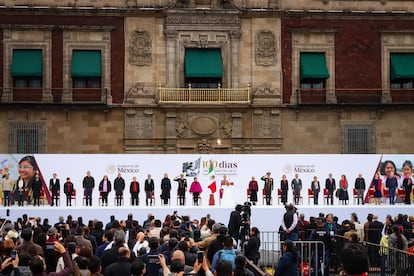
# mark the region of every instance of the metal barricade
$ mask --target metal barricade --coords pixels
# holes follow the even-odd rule
[[[331,253],[327,251],[323,242],[317,241],[295,241],[295,243],[299,258],[299,267],[300,275],[329,275],[329,268],[335,267],[336,270],[340,270],[339,263],[339,254],[344,246],[350,241],[345,236],[335,235],[334,249]],[[414,276],[414,254],[406,251],[399,250],[394,248],[382,247],[378,244],[364,241],[360,243],[366,248],[370,264],[369,276],[374,275],[387,276],[391,275],[402,276]],[[280,237],[278,232],[260,232],[261,245],[260,250],[260,258],[257,266],[271,274],[276,270],[278,262],[282,254],[282,249],[283,241],[280,241]]]
[[[319,241],[295,241],[295,243],[299,258],[299,267],[300,275],[327,275],[327,271],[329,271],[329,265],[327,252],[324,243]],[[260,251],[260,258],[258,264],[258,266],[262,269],[273,275],[272,271],[275,271],[279,260],[282,255],[282,246],[284,242],[280,240],[279,232],[261,232],[260,235],[261,244]]]
[[[363,244],[366,248],[370,264],[370,270],[369,275],[379,275],[383,276],[387,275],[406,276],[414,276],[414,254],[406,251],[400,250],[393,248],[384,247],[377,244],[367,242],[363,242]]]

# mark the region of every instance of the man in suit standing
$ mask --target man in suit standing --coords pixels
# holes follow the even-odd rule
[[[152,195],[154,191],[154,181],[151,177],[151,174],[148,174],[147,179],[145,181],[144,188],[146,195],[146,206],[148,206],[148,200],[150,200],[150,205],[151,207],[153,203],[152,199]]]
[[[318,205],[318,200],[320,189],[320,184],[318,180],[317,176],[314,176],[311,184],[311,188],[313,195],[314,201],[314,205]]]
[[[51,206],[55,206],[54,205],[58,206],[59,195],[60,189],[60,181],[58,177],[57,179],[57,174],[55,173],[53,173],[52,177],[49,182],[49,190],[51,191],[52,195],[52,199]]]
[[[328,177],[325,182],[325,189],[327,189],[327,205],[329,205],[329,199],[331,203],[332,206],[333,204],[333,200],[334,192],[336,188],[336,185],[335,180],[332,176],[332,173],[329,173]]]
[[[66,182],[64,185],[64,192],[66,196],[66,206],[72,206],[71,204],[72,194],[74,190],[74,187],[72,182],[71,182],[69,177],[67,177]]]
[[[122,178],[121,173],[118,173],[118,174],[114,181],[114,186],[116,202],[116,206],[121,206],[122,204],[123,192],[125,188],[125,180]]]
[[[299,204],[299,201],[302,188],[302,182],[300,178],[299,179],[298,174],[295,174],[295,178],[292,180],[291,185],[294,195],[294,204],[297,205]]]
[[[361,173],[359,173],[358,176],[355,181],[355,188],[357,191],[357,198],[358,202],[357,204],[359,205],[361,200],[361,204],[364,204],[364,192],[366,187],[365,183],[365,179],[363,178]]]
[[[84,177],[83,182],[83,188],[85,192],[85,196],[86,206],[92,206],[92,192],[95,185],[95,183],[94,179],[91,175],[91,171],[87,171],[87,175]]]
[[[273,187],[274,182],[270,172],[267,172],[265,176],[261,177],[261,181],[262,180],[265,182],[264,187],[265,196],[266,200],[266,205],[271,205],[271,194],[273,190],[274,185]]]

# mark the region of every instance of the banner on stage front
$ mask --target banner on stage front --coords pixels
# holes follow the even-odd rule
[[[385,174],[383,167],[384,161],[393,161],[396,172],[402,176],[402,164],[407,160],[414,160],[414,155],[363,155],[319,154],[243,155],[212,155],[128,154],[35,154],[31,155],[17,154],[0,154],[0,171],[2,175],[8,174],[13,180],[24,179],[28,184],[35,173],[39,174],[45,190],[49,193],[49,182],[53,174],[56,173],[62,185],[69,176],[77,192],[77,203],[82,205],[82,199],[79,195],[83,195],[82,182],[88,170],[95,179],[95,186],[93,196],[95,203],[99,198],[98,186],[105,174],[112,183],[119,173],[124,179],[126,184],[124,196],[127,200],[130,196],[129,189],[132,178],[136,177],[140,187],[140,202],[145,202],[144,183],[149,173],[154,180],[155,184],[155,195],[159,198],[161,178],[166,174],[172,179],[181,174],[185,174],[189,187],[196,176],[204,191],[201,196],[203,205],[207,205],[211,200],[212,175],[210,169],[214,167],[214,181],[219,191],[221,180],[226,176],[228,181],[232,182],[231,191],[233,200],[237,203],[243,204],[247,199],[247,187],[253,175],[259,183],[259,190],[258,195],[260,204],[264,182],[259,179],[269,171],[274,179],[275,186],[272,197],[276,198],[282,176],[286,174],[289,184],[289,203],[293,198],[290,183],[297,173],[302,180],[303,185],[302,194],[306,199],[308,189],[316,175],[323,189],[325,180],[330,172],[339,181],[341,175],[346,175],[351,190],[354,186],[355,179],[360,173],[364,177],[368,187],[377,171]],[[176,205],[177,183],[172,180],[172,185],[170,205]],[[216,205],[221,205],[218,194],[213,192],[215,199]],[[63,195],[63,185],[59,194]],[[114,204],[114,200],[109,200],[109,204]],[[303,200],[303,204],[308,204],[308,200]],[[162,204],[158,199],[156,204]],[[113,191],[110,198],[115,196]],[[189,199],[191,194],[186,194]],[[273,200],[273,205],[278,201]],[[188,204],[193,201],[187,200]]]

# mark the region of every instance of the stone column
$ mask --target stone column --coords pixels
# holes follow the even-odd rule
[[[230,70],[231,74],[231,87],[234,88],[238,88],[239,86],[239,63],[240,49],[240,45],[241,31],[239,30],[235,30],[230,32],[231,48],[231,66]]]
[[[168,87],[176,87],[176,69],[175,67],[178,61],[176,59],[176,42],[177,32],[174,30],[167,30],[165,33],[167,41],[166,45],[167,49],[166,60],[167,66],[166,82],[165,86]]]

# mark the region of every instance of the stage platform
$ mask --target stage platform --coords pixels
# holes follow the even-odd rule
[[[189,215],[191,219],[198,219],[209,214],[217,221],[227,225],[230,213],[235,209],[230,207],[210,206],[118,206],[95,206],[91,207],[83,206],[74,206],[70,207],[62,206],[52,206],[47,205],[38,207],[30,206],[17,207],[19,206],[1,207],[0,212],[0,218],[8,218],[15,221],[24,214],[33,217],[48,218],[51,225],[58,221],[58,217],[62,215],[66,218],[70,214],[75,219],[79,217],[83,217],[84,224],[93,219],[101,220],[105,225],[113,214],[117,220],[126,219],[128,214],[132,213],[134,218],[141,223],[146,219],[148,213],[152,213],[157,219],[164,221],[166,214],[172,214],[174,210],[177,210],[179,215]],[[413,215],[414,211],[413,205],[396,204],[391,206],[386,204],[380,205],[366,204],[364,205],[326,205],[310,206],[312,205],[297,206],[299,213],[304,213],[307,219],[311,216],[316,216],[321,212],[326,214],[330,212],[339,218],[340,222],[345,219],[350,219],[350,214],[355,211],[358,214],[360,222],[364,223],[368,214],[370,213],[378,215],[380,221],[384,221],[387,214],[394,216],[399,213]],[[267,206],[259,205],[257,206],[251,206],[252,214],[251,221],[251,226],[256,226],[262,231],[277,231],[282,219],[285,210],[282,205]],[[7,216],[7,209],[9,209],[9,216]]]

